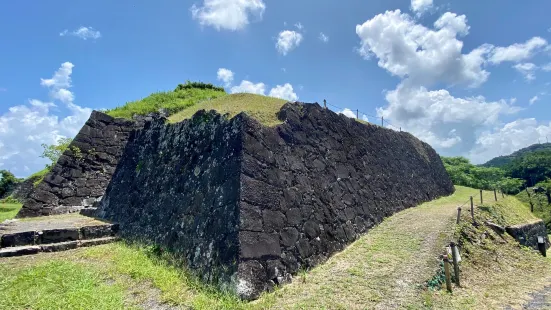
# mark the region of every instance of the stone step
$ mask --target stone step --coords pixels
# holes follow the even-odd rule
[[[98,208],[96,207],[87,207],[89,208],[84,208],[79,211],[80,214],[84,216],[93,217],[95,217]]]
[[[118,230],[118,225],[116,224],[105,223],[105,224],[94,225],[79,227],[61,228],[38,230],[17,231],[4,233],[0,237],[0,249],[2,248],[28,246],[48,244],[57,244],[82,240],[97,239],[114,236]]]
[[[31,245],[21,246],[2,248],[0,250],[0,257],[12,257],[19,256],[36,254],[42,252],[55,252],[62,251],[79,248],[80,247],[86,247],[110,243],[118,240],[118,237],[110,236],[112,237],[107,237],[84,240],[70,241],[47,244],[37,245]]]

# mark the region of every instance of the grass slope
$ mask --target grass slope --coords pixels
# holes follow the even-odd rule
[[[208,101],[204,101],[198,104],[189,107],[169,117],[169,121],[173,123],[179,122],[185,119],[190,119],[198,110],[215,110],[221,114],[229,113],[231,118],[240,113],[244,112],[266,126],[274,126],[281,123],[277,118],[276,114],[287,101],[282,99],[253,94],[238,93],[229,95]]]
[[[466,213],[462,217],[462,223],[456,227],[454,238],[461,246],[462,253],[461,272],[461,287],[454,286],[453,295],[440,290],[425,301],[431,308],[440,309],[502,309],[508,306],[512,309],[520,309],[530,301],[530,293],[540,291],[551,284],[551,259],[543,257],[533,250],[519,245],[509,234],[499,234],[485,225],[474,226],[471,222],[470,214]],[[488,220],[501,225],[512,225],[534,221],[536,217],[530,212],[529,208],[520,202],[515,197],[509,196],[505,198],[499,198],[497,202],[488,199],[483,206],[478,206],[475,211],[475,218],[478,223],[483,223]]]
[[[21,204],[5,203],[0,203],[0,223],[8,219],[13,219],[17,214],[21,208],[22,206]]]
[[[313,270],[299,273],[290,284],[264,295],[253,303],[244,303],[231,296],[216,291],[199,283],[181,268],[174,267],[168,254],[157,254],[153,249],[118,243],[57,253],[43,253],[35,256],[1,259],[0,276],[0,308],[13,309],[22,305],[34,309],[47,309],[69,305],[75,308],[98,309],[106,303],[101,295],[108,296],[113,308],[128,307],[154,308],[164,303],[176,307],[199,309],[494,309],[508,304],[518,308],[528,299],[528,293],[539,290],[551,280],[551,260],[540,256],[534,251],[519,247],[517,243],[506,235],[503,239],[484,226],[477,228],[470,224],[469,213],[463,212],[461,225],[455,225],[456,208],[467,203],[470,195],[478,197],[478,190],[458,186],[455,194],[405,210],[388,218],[354,243]],[[433,291],[427,289],[424,283],[435,275],[438,269],[437,257],[450,240],[460,241],[465,246],[462,250],[463,261],[461,266],[462,288],[454,288],[453,295],[441,290]],[[535,219],[528,208],[513,197],[501,198],[495,203],[492,192],[484,192],[484,206],[476,211],[478,221],[486,218],[502,224],[515,224]],[[67,272],[68,263],[77,271],[68,275],[68,283],[81,283],[81,295],[54,288],[51,284]],[[41,302],[26,292],[30,286],[37,296],[48,294],[53,306]],[[18,298],[12,294],[18,291],[22,293]]]
[[[111,116],[131,119],[134,114],[143,115],[154,112],[158,112],[159,109],[163,108],[168,110],[169,115],[173,114],[192,106],[202,101],[218,98],[226,95],[227,94],[223,91],[216,89],[186,88],[173,91],[155,93],[143,99],[127,103],[121,106],[106,112],[106,113]]]

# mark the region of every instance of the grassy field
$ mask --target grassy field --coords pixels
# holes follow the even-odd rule
[[[57,309],[61,308],[84,309],[154,308],[167,309],[287,309],[496,309],[508,305],[518,308],[529,298],[527,293],[539,290],[551,280],[551,260],[540,256],[535,252],[521,247],[509,237],[500,238],[484,226],[477,228],[470,224],[469,213],[463,212],[461,225],[455,225],[456,207],[468,201],[469,194],[477,197],[478,191],[458,186],[455,194],[398,213],[388,218],[341,252],[333,256],[325,263],[307,272],[302,272],[295,276],[292,283],[265,294],[256,302],[244,303],[229,295],[221,293],[200,283],[180,268],[174,267],[169,257],[158,257],[152,249],[119,243],[55,253],[46,253],[25,257],[2,259],[0,266],[0,309]],[[437,257],[451,240],[463,242],[462,288],[454,288],[453,295],[441,290],[428,290],[424,284],[439,271]],[[477,209],[476,216],[480,222],[484,217],[508,225],[534,220],[528,208],[511,196],[494,203],[492,192],[484,192],[485,205]]]
[[[277,118],[276,114],[287,101],[281,99],[253,94],[246,94],[235,94],[229,95],[208,101],[204,101],[198,104],[189,107],[173,115],[169,119],[170,122],[174,123],[191,118],[198,110],[215,110],[222,114],[228,113],[232,117],[242,112],[244,112],[266,126],[274,126],[281,123]]]
[[[21,208],[23,206],[20,204],[14,204],[0,203],[0,223],[7,219],[11,219],[14,218]]]

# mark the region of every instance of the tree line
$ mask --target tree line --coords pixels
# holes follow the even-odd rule
[[[444,165],[454,184],[485,190],[499,189],[508,194],[516,194],[527,187],[541,187],[551,193],[551,150],[542,150],[528,153],[513,159],[507,164],[500,167],[492,167],[478,166],[473,164],[467,159],[463,157],[441,157]]]

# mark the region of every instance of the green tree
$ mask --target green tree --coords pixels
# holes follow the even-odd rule
[[[492,189],[497,188],[500,181],[504,176],[504,171],[499,168],[489,168],[472,165],[469,160],[463,157],[441,157],[445,168],[454,184],[475,188],[484,189]]]
[[[15,185],[21,181],[21,180],[16,178],[10,171],[4,170],[0,170],[0,197],[3,197],[11,191]]]
[[[42,144],[43,149],[44,147],[43,153],[40,157],[49,159],[52,163],[45,165],[50,170],[57,161],[62,154],[67,150],[69,146],[72,141],[72,138],[60,138],[57,142],[57,144],[48,145],[46,144]]]
[[[536,184],[536,187],[540,187],[544,189],[548,204],[551,204],[551,179],[549,178],[544,181],[540,182]]]
[[[509,175],[514,178],[519,178],[526,181],[527,186],[533,186],[539,182],[542,182],[551,177],[551,150],[544,150],[526,154],[526,155],[514,159],[510,164],[505,167]]]
[[[513,194],[513,195],[517,194],[523,189],[525,185],[525,181],[521,179],[515,178],[505,177],[498,182],[498,188],[503,192],[509,194]]]

